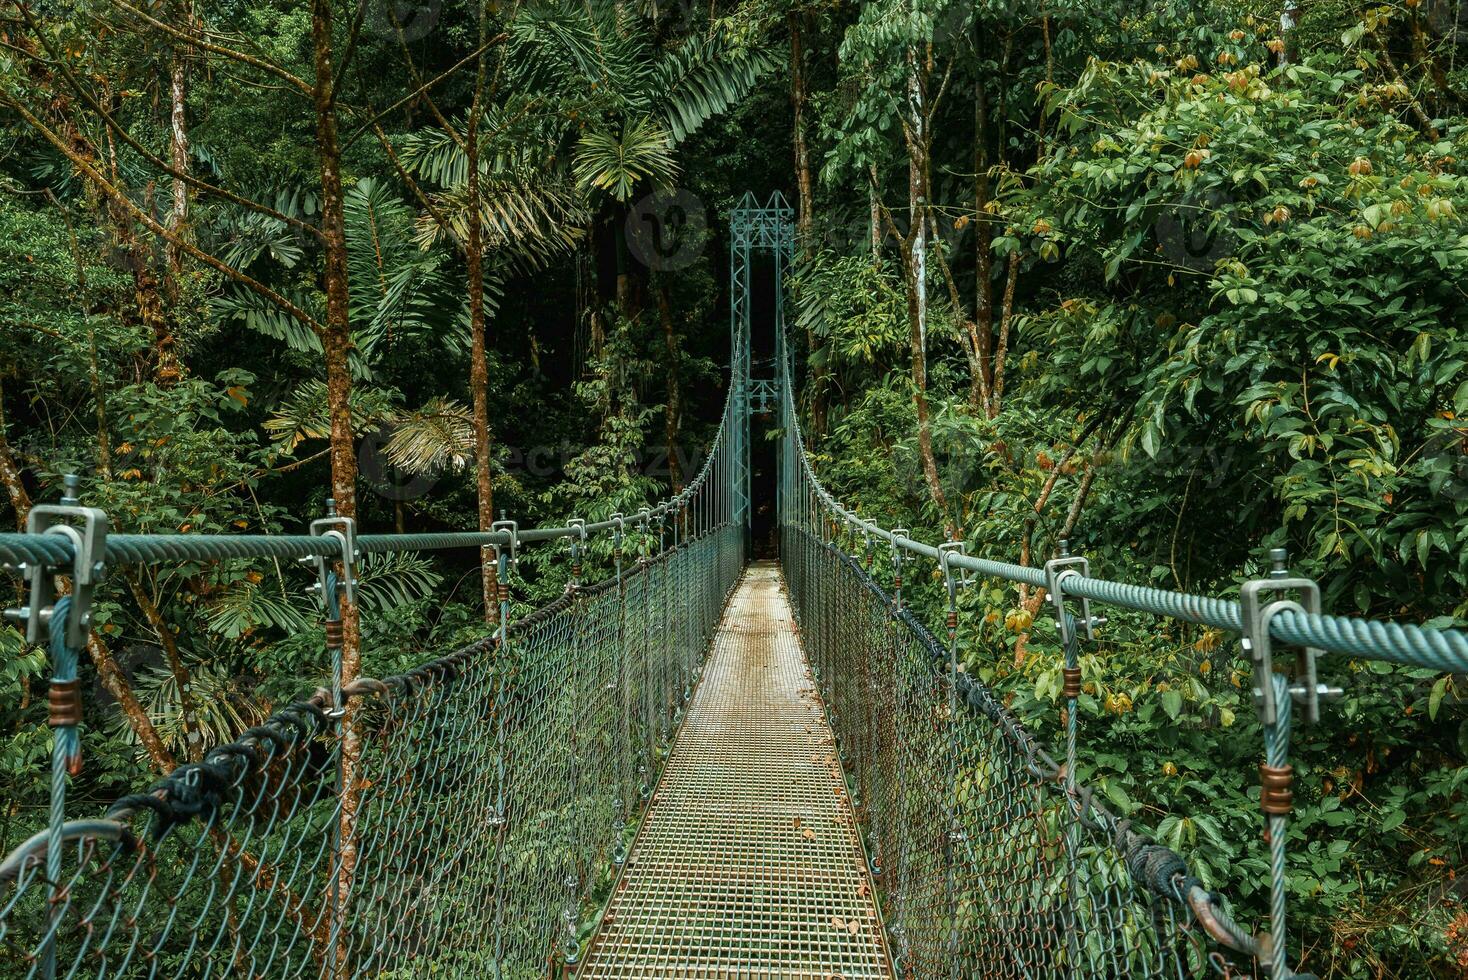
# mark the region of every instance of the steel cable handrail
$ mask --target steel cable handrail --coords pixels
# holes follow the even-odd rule
[[[110,533],[101,560],[112,563],[147,564],[256,558],[288,559],[341,557],[341,545],[334,540],[306,534],[246,535],[168,533]],[[528,528],[523,530],[426,532],[399,534],[358,534],[354,540],[361,554],[442,550],[555,541],[624,528],[632,518],[623,516],[581,525]],[[72,539],[63,535],[9,532],[0,534],[0,565],[16,567],[26,563],[58,567],[70,565],[76,557]],[[700,471],[677,493],[633,516],[649,520],[675,515],[699,493],[713,477],[713,465],[724,442],[734,405],[735,387],[729,387],[720,423]]]
[[[1404,623],[1347,616],[1311,614],[1285,608],[1269,620],[1269,634],[1283,643],[1368,659],[1378,659],[1450,672],[1468,672],[1468,632],[1457,628],[1439,629]],[[1077,575],[1066,576],[1060,586],[1063,594],[1235,632],[1244,629],[1239,601]],[[796,455],[802,474],[825,509],[856,533],[876,536],[901,551],[939,561],[943,554],[938,547],[901,535],[860,517],[831,494],[818,479],[807,453],[788,382],[783,387]],[[1044,569],[959,554],[948,554],[948,565],[989,577],[1041,588],[1048,587]]]

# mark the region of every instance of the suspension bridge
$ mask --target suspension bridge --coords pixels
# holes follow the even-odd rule
[[[1330,707],[1315,662],[1330,654],[1468,671],[1468,634],[1322,614],[1316,587],[1279,567],[1229,601],[1104,580],[1067,553],[1035,568],[971,557],[960,542],[928,543],[861,519],[822,487],[802,444],[778,285],[771,377],[753,377],[751,265],[771,261],[779,284],[792,256],[791,210],[778,195],[762,205],[749,195],[731,215],[731,379],[721,423],[704,467],[679,495],[633,515],[527,530],[505,520],[487,532],[379,535],[330,514],[293,537],[109,534],[106,515],[72,498],[34,510],[27,533],[0,535],[0,560],[25,572],[31,601],[14,615],[52,655],[53,792],[48,825],[0,862],[0,978],[289,977],[861,978],[1293,976],[1283,872],[1291,799],[1290,730]],[[314,566],[327,629],[322,674],[333,679],[202,757],[95,813],[74,813],[65,796],[79,759],[77,674],[94,590],[108,566],[249,559],[299,559]],[[1095,603],[1237,632],[1251,662],[1263,733],[1260,801],[1268,842],[1270,908],[1258,923],[1236,922],[1228,896],[1205,889],[1180,856],[1107,810],[1076,776],[1081,747],[1079,651],[1101,625]],[[497,627],[486,638],[392,677],[343,679],[341,612],[363,555],[490,548],[499,598]],[[1061,641],[1066,740],[1053,757],[984,684],[960,669],[958,595],[984,578],[1044,589]],[[755,400],[776,402],[778,563],[751,562],[751,413]],[[510,615],[521,552],[534,546],[561,549],[571,578],[563,596],[519,619]],[[947,590],[947,617],[935,632],[904,603],[904,582],[936,571]],[[596,545],[606,575],[584,575]]]

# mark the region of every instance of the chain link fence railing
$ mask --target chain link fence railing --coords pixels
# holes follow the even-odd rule
[[[354,703],[353,738],[347,741],[333,717],[331,691],[319,690],[142,792],[118,800],[101,819],[65,823],[60,880],[48,879],[44,833],[9,856],[0,869],[0,977],[543,977],[554,960],[573,962],[623,857],[743,559],[743,528],[722,522],[593,586],[573,585],[564,596],[496,635],[395,677],[351,682],[342,693]],[[345,820],[336,775],[345,752],[355,752],[356,812]]]
[[[802,527],[787,525],[781,535],[782,562],[808,656],[835,732],[878,889],[898,975],[905,978],[1194,977],[1211,973],[1209,939],[1195,919],[1194,905],[1212,902],[1178,855],[1136,833],[1066,779],[1065,773],[984,685],[955,667],[949,648],[851,557]]]

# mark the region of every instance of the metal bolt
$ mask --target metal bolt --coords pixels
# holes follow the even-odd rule
[[[1269,559],[1271,563],[1270,578],[1284,578],[1288,576],[1287,560],[1288,556],[1286,548],[1276,547],[1269,550]]]
[[[327,517],[336,517],[337,515],[336,500],[332,497],[327,497],[325,503]]]
[[[68,474],[63,478],[64,490],[60,502],[63,506],[76,506],[79,502],[79,476],[75,474]]]

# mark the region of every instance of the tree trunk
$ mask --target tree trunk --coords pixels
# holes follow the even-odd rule
[[[875,178],[873,177],[869,184],[869,226],[871,259],[874,266],[879,262],[882,237],[880,215],[880,202]]]
[[[930,494],[951,534],[946,496],[942,488],[933,450],[926,375],[926,335],[927,297],[926,292],[927,196],[925,155],[927,151],[927,130],[917,53],[909,50],[907,145],[909,161],[909,229],[906,237],[904,262],[910,335],[911,367],[921,463]]]
[[[803,251],[809,252],[813,220],[813,193],[804,120],[806,104],[808,100],[804,66],[801,14],[792,10],[787,17],[791,38],[791,95],[793,114],[793,136],[798,203],[797,218],[797,235]]]
[[[186,115],[187,71],[183,50],[175,48],[171,62],[170,162],[177,174],[187,174],[189,170],[189,147]],[[167,226],[176,236],[181,237],[186,233],[189,208],[189,187],[183,178],[175,176],[172,182],[172,208]],[[183,270],[183,251],[171,242],[167,251],[172,293],[176,300]],[[192,26],[192,14],[185,3],[182,14],[185,25]]]
[[[467,207],[469,215],[465,253],[471,328],[471,384],[479,530],[489,531],[494,522],[490,421],[488,401],[488,376],[484,298],[484,259],[478,139],[484,82],[484,52],[480,50],[465,145],[467,169]],[[481,576],[483,611],[486,624],[493,624],[499,615],[493,548],[481,548]],[[481,2],[479,14],[480,47],[483,43],[485,12]]]
[[[117,700],[124,716],[149,757],[156,771],[163,775],[170,772],[178,765],[163,743],[151,720],[131,689],[129,682],[113,659],[109,650],[93,632],[88,638],[87,648],[102,684]]]
[[[998,334],[994,353],[991,390],[988,406],[988,418],[997,418],[1001,410],[1005,383],[1005,373],[1013,316],[1015,292],[1020,261],[1020,255],[1016,252],[1009,254]]]
[[[124,572],[125,580],[144,617],[157,636],[177,688],[180,713],[185,736],[185,753],[189,761],[196,762],[202,759],[204,752],[203,738],[198,726],[197,706],[193,692],[190,672],[182,660],[175,635],[162,616],[157,604],[146,590],[144,584],[131,568]]]
[[[797,217],[797,237],[802,258],[808,261],[813,254],[813,185],[806,134],[805,117],[808,94],[805,72],[801,14],[793,9],[787,17],[791,36],[791,97],[793,113],[793,137],[798,204]],[[828,370],[820,360],[821,340],[812,330],[807,329],[806,336],[810,362],[814,364],[810,379],[811,434],[817,437],[825,432],[827,418],[826,400],[828,383]]]
[[[984,78],[980,77],[975,85],[975,131],[974,154],[975,180],[975,314],[977,371],[972,379],[969,404],[976,411],[983,407],[986,411],[991,397],[993,374],[993,345],[992,238],[989,220],[989,205],[991,199],[989,141],[989,117],[987,91]]]
[[[667,395],[665,423],[671,490],[674,495],[681,493],[683,476],[679,456],[679,436],[681,420],[681,374],[680,370],[681,350],[675,327],[668,287],[660,278],[655,289],[659,315],[662,327],[667,357]]]
[[[15,523],[18,531],[24,531],[27,519],[32,503],[23,481],[20,469],[15,460],[13,451],[8,441],[7,424],[3,400],[3,386],[0,386],[0,484],[4,485],[11,506],[15,516]]]
[[[350,406],[351,380],[348,355],[352,345],[344,206],[333,58],[333,0],[312,0],[312,34],[315,78],[312,91],[321,180],[321,218],[325,257],[326,320],[322,331],[330,420],[331,484],[338,514],[352,518],[357,515],[355,488],[356,458]],[[348,907],[354,881],[357,847],[355,832],[360,801],[356,773],[361,753],[361,738],[355,726],[355,710],[349,700],[341,725],[342,737],[340,758],[341,794],[337,911]],[[340,608],[342,626],[341,681],[344,685],[356,680],[360,672],[360,626],[357,608],[342,595]]]

